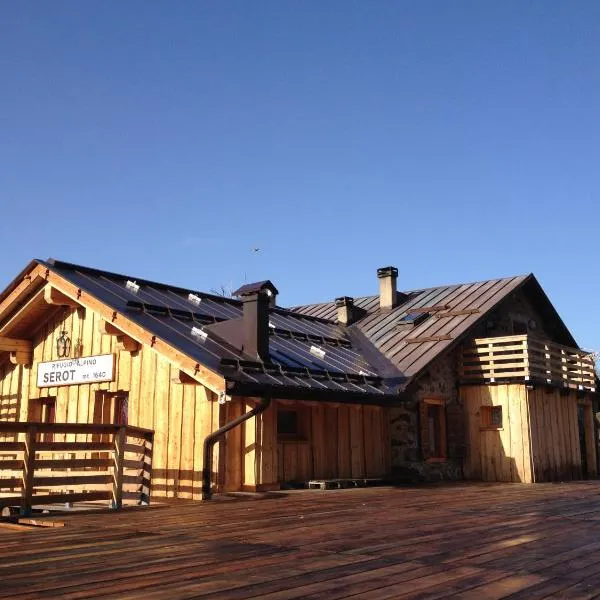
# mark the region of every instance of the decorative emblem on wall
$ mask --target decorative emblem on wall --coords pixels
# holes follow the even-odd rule
[[[67,331],[63,330],[59,336],[56,341],[56,346],[57,354],[58,358],[64,358],[69,356],[71,351],[71,340],[68,335]]]

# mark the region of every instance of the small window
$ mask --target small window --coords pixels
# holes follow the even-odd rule
[[[502,406],[482,406],[480,410],[481,420],[481,427],[487,429],[499,429],[503,427],[503,421]]]
[[[423,459],[431,461],[441,461],[445,460],[447,456],[446,439],[446,428],[445,405],[443,400],[439,399],[424,399],[421,405],[421,446],[423,454]]]
[[[299,408],[284,408],[280,407],[277,411],[277,434],[279,442],[288,440],[297,441],[306,439],[306,433],[304,411]]]

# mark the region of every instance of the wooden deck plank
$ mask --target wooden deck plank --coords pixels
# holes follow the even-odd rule
[[[61,528],[0,529],[0,598],[121,598],[146,598],[151,599],[205,597],[214,600],[261,598],[272,600],[351,598],[377,600],[388,598],[539,598],[553,595],[568,598],[592,598],[600,588],[600,481],[527,485],[513,484],[464,484],[399,488],[386,487],[328,491],[285,492],[247,498],[222,498],[210,503],[174,500],[162,506],[111,512],[54,516],[66,525]]]

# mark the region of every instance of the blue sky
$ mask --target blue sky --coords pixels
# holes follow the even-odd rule
[[[269,277],[280,288],[282,304],[327,300],[337,296],[376,293],[376,267],[398,265],[400,287],[406,289],[534,272],[582,346],[600,349],[600,280],[598,276],[600,164],[600,3],[591,1],[317,2],[68,1],[56,2],[3,2],[0,6],[0,237],[4,251],[0,265],[1,288],[34,257],[61,259],[206,290]]]

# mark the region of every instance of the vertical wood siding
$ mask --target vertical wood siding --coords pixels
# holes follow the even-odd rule
[[[531,390],[520,384],[502,384],[486,386],[469,386],[461,389],[461,397],[464,402],[468,429],[468,446],[465,464],[465,478],[488,481],[525,482],[559,481],[579,479],[583,476],[582,469],[578,415],[579,400],[574,390],[562,395],[559,389],[539,387]],[[586,428],[585,445],[589,476],[596,476],[596,456],[591,405],[587,400],[584,424]],[[503,413],[503,426],[499,429],[486,429],[481,427],[481,406],[501,406]]]
[[[201,498],[202,442],[219,422],[221,409],[215,394],[200,385],[175,383],[171,380],[177,377],[179,369],[147,346],[136,352],[118,351],[116,337],[100,334],[98,328],[99,316],[89,309],[62,309],[38,330],[33,339],[33,364],[31,368],[4,363],[0,367],[0,420],[39,420],[41,416],[40,398],[56,397],[56,421],[73,423],[112,422],[114,418],[114,398],[109,397],[111,392],[128,392],[128,420],[130,425],[153,429],[155,433],[153,457],[153,494],[160,496],[190,498]],[[78,346],[82,356],[113,353],[115,357],[115,380],[110,382],[46,388],[36,388],[37,364],[42,361],[57,360],[56,339],[64,329],[72,341],[71,358]],[[219,447],[218,443],[214,451],[218,457]],[[215,471],[214,480],[219,478]]]

